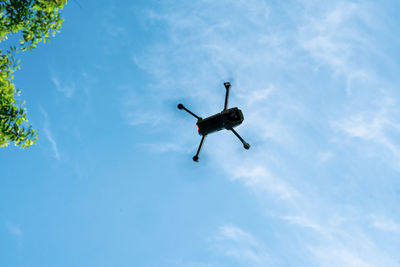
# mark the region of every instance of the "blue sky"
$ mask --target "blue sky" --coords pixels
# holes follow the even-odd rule
[[[15,74],[15,84],[22,92],[30,120],[39,131],[37,146],[24,150],[11,146],[0,150],[0,267],[32,266],[48,267],[59,266],[181,266],[198,267],[249,266],[343,266],[347,267],[400,266],[400,178],[399,37],[398,33],[400,4],[395,1],[315,1],[311,0],[265,1],[261,0],[137,1],[79,1],[80,6],[71,0],[62,13],[65,19],[61,32],[49,43],[21,56],[21,70]],[[194,119],[175,107],[181,102],[202,117],[221,111],[224,99],[224,80],[232,83],[230,105],[243,109],[245,120],[237,130],[253,147],[247,152],[232,133],[220,132],[207,137],[199,164],[191,161],[201,137],[196,132]]]

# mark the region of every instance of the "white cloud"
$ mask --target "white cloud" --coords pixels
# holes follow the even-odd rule
[[[361,221],[359,221],[354,212],[350,218],[337,217],[334,214],[330,215],[321,216],[322,212],[315,212],[306,211],[311,215],[296,215],[282,216],[282,219],[292,224],[300,227],[296,233],[300,233],[303,238],[301,247],[306,249],[312,256],[312,260],[316,266],[332,267],[339,266],[349,267],[398,266],[393,258],[375,244],[374,240],[360,225]],[[301,229],[311,230],[311,234],[304,234]],[[394,227],[390,224],[385,224],[386,227]],[[322,218],[314,218],[319,215]],[[319,205],[314,204],[314,208]]]
[[[118,22],[118,16],[119,16],[117,7],[115,2],[110,1],[108,4],[107,9],[101,14],[100,15],[102,19],[101,22],[100,27],[103,33],[107,34],[111,38],[116,39],[114,38],[118,38],[123,42],[124,42],[122,37],[127,34],[127,30],[125,26]]]
[[[333,5],[328,5],[329,8],[323,9],[316,12],[306,14],[304,24],[301,28],[299,37],[299,41],[303,48],[314,58],[318,65],[326,65],[330,67],[334,73],[346,76],[349,83],[356,78],[361,79],[365,79],[370,75],[365,67],[361,65],[358,57],[364,53],[370,46],[366,33],[362,31],[360,27],[356,27],[354,21],[369,26],[368,11],[366,7],[369,3],[357,3],[349,1],[339,1]]]
[[[287,200],[292,200],[300,195],[290,186],[283,181],[275,177],[268,172],[266,168],[262,166],[246,167],[243,166],[238,168],[233,169],[231,174],[234,180],[238,179],[243,180],[246,185],[251,187],[256,190],[264,191],[277,195],[280,199]]]
[[[333,153],[329,151],[324,151],[326,152],[319,152],[318,154],[318,158],[320,162],[325,162],[332,158],[334,155]]]
[[[169,114],[164,114],[164,111],[160,111],[161,101],[162,103],[162,98],[158,98],[156,93],[155,95],[149,94],[148,96],[144,95],[139,96],[135,91],[139,91],[141,89],[136,87],[136,90],[131,92],[122,99],[122,107],[121,112],[125,118],[126,122],[132,126],[147,125],[154,127],[162,125],[162,123],[168,121]],[[148,105],[149,101],[154,104],[151,106]],[[150,101],[149,98],[154,98]]]
[[[157,143],[141,144],[139,145],[145,147],[151,151],[155,153],[169,153],[171,152],[190,153],[191,149],[186,148],[179,144],[175,143],[169,143],[165,142],[167,143]]]
[[[51,78],[53,83],[55,86],[57,91],[63,94],[68,98],[72,97],[74,95],[75,89],[75,85],[76,84],[72,83],[68,85],[62,84],[59,78],[54,74],[53,74]]]
[[[301,227],[308,228],[313,229],[311,230],[319,231],[321,232],[323,228],[318,224],[311,219],[303,216],[288,215],[286,216],[282,216],[282,219],[289,222],[289,223],[297,225]]]
[[[375,265],[362,258],[355,253],[350,252],[346,249],[342,249],[335,247],[327,247],[323,248],[313,248],[309,250],[320,260],[318,266],[325,267],[335,267],[339,266],[344,267],[371,267],[375,266],[377,267],[381,265]]]
[[[369,2],[337,1],[326,3],[315,1],[290,1],[271,4],[264,1],[204,1],[187,4],[175,4],[149,13],[152,23],[159,23],[166,27],[169,38],[150,48],[146,56],[135,54],[134,62],[156,79],[151,88],[156,98],[171,101],[180,98],[199,105],[206,114],[222,108],[223,91],[222,82],[228,80],[233,83],[230,103],[244,110],[245,121],[238,131],[253,147],[245,152],[229,132],[207,139],[204,152],[225,171],[230,180],[239,181],[252,190],[272,213],[266,213],[289,223],[291,232],[298,234],[300,240],[293,240],[295,249],[309,248],[302,257],[315,260],[315,266],[398,266],[394,261],[395,255],[387,255],[377,245],[360,218],[371,212],[354,198],[365,198],[365,192],[340,192],[341,187],[353,182],[352,173],[346,169],[346,164],[336,152],[336,145],[329,141],[333,134],[332,127],[351,137],[378,144],[391,153],[398,161],[400,153],[396,140],[399,128],[393,106],[382,104],[375,110],[368,110],[370,103],[382,97],[384,80],[371,65],[372,58],[380,53],[375,46],[373,32],[370,27],[373,21]],[[254,248],[260,245],[263,256],[267,245],[242,229],[229,225],[221,228],[218,243],[223,253],[256,262],[259,258],[267,260],[268,256],[259,257]],[[337,170],[326,169],[328,164],[314,164],[328,161],[334,154]],[[352,144],[343,142],[346,149],[351,150]],[[228,16],[221,15],[220,9]],[[362,90],[356,87],[365,85]]]
[[[45,134],[46,137],[50,143],[52,148],[53,153],[53,157],[58,160],[60,159],[60,155],[58,149],[57,143],[54,138],[53,135],[53,134],[50,128],[50,123],[49,118],[47,112],[43,109],[41,109],[44,120],[43,130]]]
[[[256,88],[245,93],[240,93],[236,95],[240,98],[242,98],[246,101],[248,102],[245,104],[250,106],[258,102],[265,103],[265,101],[276,89],[273,84],[266,87],[259,89]]]
[[[9,222],[7,224],[7,228],[10,234],[14,236],[18,239],[21,239],[23,235],[23,233],[20,227],[13,223]]]
[[[236,226],[232,225],[225,225],[220,228],[220,233],[223,238],[236,243],[246,244],[250,246],[254,246],[258,244],[257,243],[252,235],[244,231],[240,228]]]
[[[381,216],[375,215],[371,215],[372,225],[378,229],[388,232],[400,233],[400,224],[397,223],[391,219]]]
[[[342,131],[349,136],[354,138],[358,138],[362,140],[375,143],[388,150],[397,161],[400,160],[400,148],[397,143],[396,137],[400,135],[400,125],[397,118],[397,110],[394,99],[386,99],[381,103],[380,103],[374,108],[367,111],[356,113],[338,121],[331,122],[331,126]],[[393,162],[392,160],[388,162]]]
[[[236,226],[229,224],[221,227],[219,232],[217,236],[213,239],[213,247],[218,250],[223,252],[227,256],[233,258],[242,262],[246,263],[246,266],[269,266],[271,263],[271,258],[265,247],[265,245],[251,234]]]

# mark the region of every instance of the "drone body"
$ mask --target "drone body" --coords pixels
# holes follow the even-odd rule
[[[230,129],[239,125],[243,122],[244,118],[241,110],[236,107],[234,108],[228,109],[209,117],[204,119],[198,120],[197,125],[198,130],[199,134],[203,136],[224,129]]]
[[[196,125],[199,133],[202,137],[199,147],[196,154],[192,159],[197,162],[199,159],[199,155],[205,138],[208,134],[219,131],[223,129],[229,130],[233,132],[240,140],[242,142],[245,149],[249,149],[250,145],[244,141],[241,137],[233,128],[241,124],[244,119],[242,111],[236,107],[227,109],[229,95],[230,83],[225,81],[224,85],[226,89],[225,103],[224,108],[221,112],[209,117],[204,119],[200,117],[193,113],[182,105],[183,104],[178,104],[178,109],[182,109],[186,111],[190,114],[198,119]]]

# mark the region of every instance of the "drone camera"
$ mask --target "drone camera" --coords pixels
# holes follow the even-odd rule
[[[222,112],[223,113],[224,127],[224,128],[229,129],[235,127],[239,125],[243,122],[244,118],[241,110],[236,107],[235,107]]]

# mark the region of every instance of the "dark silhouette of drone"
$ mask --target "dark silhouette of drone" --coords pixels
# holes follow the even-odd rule
[[[199,155],[203,145],[206,136],[211,133],[219,131],[223,129],[229,130],[233,132],[239,139],[242,143],[245,149],[249,149],[250,145],[246,142],[243,139],[233,128],[239,125],[243,122],[244,118],[241,110],[236,107],[227,109],[228,104],[229,92],[231,85],[229,82],[225,82],[224,85],[226,89],[225,101],[224,108],[221,112],[211,116],[204,119],[198,116],[186,108],[182,104],[178,104],[178,109],[182,109],[184,110],[196,118],[198,119],[196,124],[198,132],[202,137],[197,152],[195,156],[193,156],[193,160],[197,162],[199,161]]]

